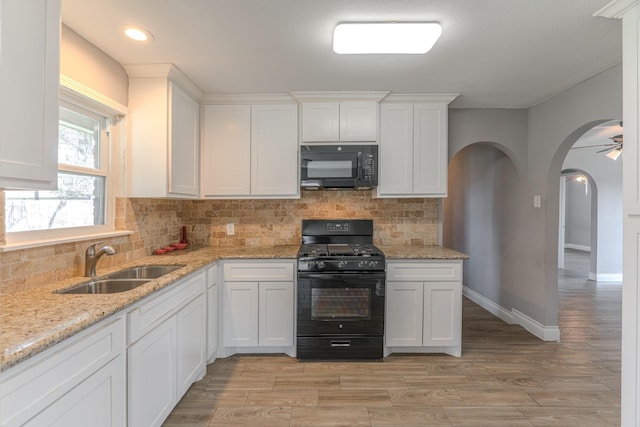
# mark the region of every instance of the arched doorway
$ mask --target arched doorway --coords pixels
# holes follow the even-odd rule
[[[598,249],[597,240],[597,187],[593,178],[587,172],[577,169],[564,169],[561,174],[559,201],[559,228],[558,251],[558,268],[568,274],[584,275],[585,279],[596,280],[597,253]],[[574,273],[569,273],[570,269]]]
[[[512,320],[502,317],[499,307],[510,307],[514,305],[512,299],[514,294],[509,288],[510,279],[516,272],[512,271],[517,264],[510,259],[515,254],[510,248],[518,231],[516,218],[518,206],[512,202],[517,199],[521,184],[521,177],[516,164],[500,144],[492,142],[478,142],[468,145],[456,153],[449,163],[449,197],[443,200],[443,245],[470,255],[470,259],[464,263],[464,277],[474,278],[466,282],[465,294],[475,301],[474,295],[480,296],[483,301],[491,301],[491,306],[483,307],[511,324]]]
[[[622,157],[613,158],[608,155],[614,148],[613,138],[623,134],[621,123],[616,120],[602,122],[588,129],[566,150],[564,144],[558,151],[559,154],[564,146],[565,152],[561,167],[562,175],[572,174],[576,177],[582,177],[586,180],[583,186],[591,200],[590,210],[591,226],[589,230],[583,230],[584,238],[577,244],[587,247],[591,254],[591,265],[589,279],[602,283],[622,281],[622,199],[623,195],[622,184]],[[561,267],[561,252],[558,248],[559,267]],[[559,204],[559,212],[562,213],[563,206]],[[570,182],[575,186],[576,180]],[[588,234],[589,240],[584,240]]]

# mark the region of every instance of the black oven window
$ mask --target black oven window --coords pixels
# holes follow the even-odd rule
[[[311,298],[311,314],[312,320],[333,320],[335,319],[356,320],[370,319],[370,288],[313,288]]]

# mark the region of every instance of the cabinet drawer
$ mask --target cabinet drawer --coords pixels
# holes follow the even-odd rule
[[[36,414],[41,412],[59,398],[124,351],[124,321],[121,316],[107,321],[105,325],[101,326],[68,340],[4,373],[0,378],[1,383],[0,396],[0,425],[21,425]]]
[[[294,262],[278,262],[274,263],[264,262],[253,262],[249,263],[228,263],[224,264],[224,281],[290,281],[294,280]]]
[[[386,268],[386,278],[390,281],[461,281],[462,274],[461,261],[452,261],[450,262],[388,262]]]
[[[159,324],[193,299],[204,292],[205,272],[201,272],[192,277],[178,282],[172,285],[172,289],[148,301],[141,304],[127,313],[128,327],[128,342],[132,343]]]

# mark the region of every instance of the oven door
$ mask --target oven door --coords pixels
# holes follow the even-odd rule
[[[298,276],[297,295],[297,336],[325,336],[348,335],[352,336],[375,335],[383,336],[384,328],[385,272],[357,273],[334,272],[330,273],[306,273],[300,272]]]

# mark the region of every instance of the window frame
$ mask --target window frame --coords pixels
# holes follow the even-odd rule
[[[83,175],[105,177],[104,224],[100,225],[60,228],[53,229],[5,232],[5,245],[0,251],[75,241],[92,239],[102,237],[132,234],[130,231],[115,231],[115,223],[116,197],[123,184],[118,181],[117,176],[113,172],[115,168],[125,164],[123,160],[117,159],[120,155],[120,140],[124,140],[124,117],[127,112],[127,108],[108,98],[70,79],[61,76],[61,82],[58,108],[62,107],[83,113],[87,112],[90,117],[105,117],[105,127],[102,131],[101,139],[100,168],[95,169],[58,163],[58,173],[62,172],[79,173]]]

